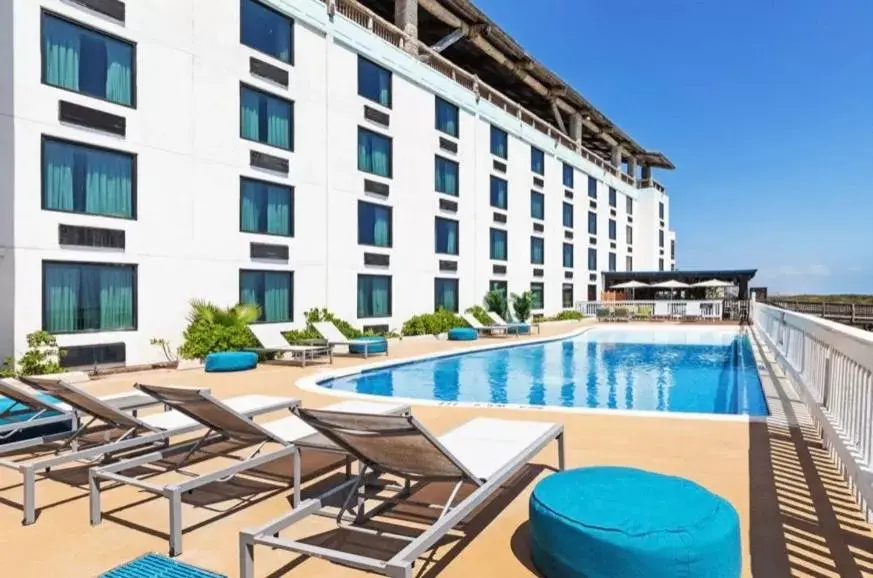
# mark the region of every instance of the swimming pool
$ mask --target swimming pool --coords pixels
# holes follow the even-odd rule
[[[575,337],[535,344],[521,345],[458,354],[426,360],[396,364],[318,382],[321,387],[361,394],[431,400],[435,401],[638,410],[662,412],[686,412],[762,416],[768,413],[749,339],[737,328],[664,326],[660,327],[625,325],[594,328]]]

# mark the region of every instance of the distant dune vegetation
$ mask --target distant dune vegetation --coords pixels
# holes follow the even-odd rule
[[[844,294],[822,295],[814,295],[803,294],[799,295],[774,295],[770,297],[775,300],[812,302],[845,303],[854,303],[873,304],[873,294]]]

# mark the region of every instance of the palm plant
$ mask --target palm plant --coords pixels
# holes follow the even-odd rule
[[[526,291],[520,294],[512,294],[513,310],[518,321],[522,322],[526,322],[531,313],[532,307],[532,294],[530,291]]]
[[[201,359],[210,353],[224,351],[234,351],[257,346],[257,341],[247,326],[260,318],[260,307],[252,304],[238,304],[228,307],[222,307],[206,300],[196,299],[191,301],[191,309],[187,317],[188,325],[183,335],[184,341],[179,350],[181,357],[189,359]]]
[[[484,303],[486,310],[496,312],[502,317],[506,317],[508,310],[507,300],[504,292],[498,289],[493,289],[485,294]]]

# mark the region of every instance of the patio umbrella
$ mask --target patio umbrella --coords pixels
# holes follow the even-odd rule
[[[632,289],[632,300],[635,300],[635,289],[643,287],[650,287],[650,285],[646,283],[641,282],[632,280],[622,283],[614,285],[610,288],[615,289]]]
[[[711,279],[711,280],[695,283],[691,285],[692,287],[715,288],[721,288],[732,287],[734,284],[730,282],[723,281],[715,279]]]
[[[688,284],[677,280],[669,280],[663,282],[652,284],[651,287],[660,288],[667,288],[671,290],[671,299],[672,301],[673,290],[678,289],[692,287]]]

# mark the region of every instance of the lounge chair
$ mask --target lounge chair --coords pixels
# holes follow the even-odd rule
[[[262,348],[250,348],[246,350],[260,353],[281,354],[284,360],[286,357],[299,362],[305,367],[307,361],[327,357],[333,364],[333,346],[327,343],[289,344],[280,331],[275,326],[260,324],[253,324],[248,327],[260,343]]]
[[[701,313],[700,302],[690,301],[686,303],[684,315],[685,319],[698,320],[701,318]]]
[[[365,339],[348,339],[342,333],[332,322],[316,322],[312,324],[316,330],[327,342],[331,346],[339,345],[344,346],[355,346],[361,348],[364,358],[369,357],[369,349],[375,345],[373,342]],[[387,356],[388,352],[387,339],[386,341],[384,354]]]
[[[536,322],[525,323],[513,321],[506,322],[496,311],[488,311],[487,313],[490,319],[498,326],[505,326],[509,328],[524,326],[528,326],[532,328],[536,328],[538,335],[540,332],[540,324]],[[517,330],[515,335],[518,335]]]
[[[654,303],[654,310],[653,317],[657,319],[666,319],[671,317],[670,304],[671,303],[667,302],[660,301]]]
[[[290,457],[293,462],[293,505],[300,502],[300,477],[299,448],[317,448],[324,451],[340,451],[297,417],[289,416],[262,424],[258,424],[209,394],[208,390],[178,387],[137,384],[136,387],[206,427],[207,431],[200,437],[115,463],[89,469],[91,525],[101,523],[100,488],[101,479],[136,487],[141,490],[167,498],[170,503],[169,553],[172,557],[182,553],[182,496],[208,484],[230,481],[235,475],[253,470],[280,459]],[[233,450],[252,449],[247,456],[224,468],[196,476],[183,470],[200,451],[207,453],[211,445],[232,442]],[[380,403],[358,400],[348,400],[328,407],[331,411],[395,415],[408,413],[409,405]],[[185,472],[186,480],[159,485],[143,479],[155,474],[170,471]],[[266,444],[275,444],[279,446],[274,452],[262,453]],[[227,454],[229,450],[225,449],[210,455],[215,456]],[[124,472],[132,469],[139,471],[125,476]]]
[[[288,513],[258,528],[244,531],[240,535],[240,578],[252,578],[254,574],[254,547],[260,545],[316,557],[397,578],[411,578],[413,563],[438,542],[552,441],[558,441],[558,468],[564,469],[563,426],[545,422],[476,418],[437,438],[430,433],[412,416],[381,416],[350,414],[295,408],[294,413],[360,462],[359,476],[333,488],[318,498],[308,499]],[[371,534],[409,543],[388,560],[337,550],[328,544],[320,545],[279,537],[279,532],[312,515],[327,515],[323,508],[347,491],[345,502],[335,516],[337,523],[347,530]],[[426,483],[436,481],[454,483],[454,488],[442,508],[439,519],[419,535],[412,537],[406,533],[393,533],[367,527],[366,523],[385,511],[385,506],[410,497],[412,481]],[[389,473],[404,480],[395,497],[371,499],[387,501],[366,512],[363,491],[368,479]],[[455,505],[455,499],[463,483],[474,487],[470,494]]]
[[[150,445],[165,445],[171,436],[189,433],[202,428],[200,423],[180,411],[166,411],[142,417],[135,417],[120,410],[79,388],[61,381],[29,377],[21,379],[29,385],[46,392],[66,403],[81,415],[76,430],[8,443],[0,446],[0,467],[14,470],[22,474],[24,525],[32,524],[36,518],[35,494],[36,490],[36,475],[62,465],[85,461],[95,463],[100,460],[112,458],[129,451],[143,449]],[[300,403],[295,399],[251,394],[232,398],[225,401],[228,406],[249,417],[294,406]],[[49,456],[44,453],[27,457],[16,456],[22,452],[32,453],[44,449],[54,450]]]
[[[465,313],[461,316],[467,323],[481,335],[485,334],[491,336],[508,336],[508,329],[506,325],[483,325],[472,313]]]
[[[603,307],[597,309],[596,315],[597,321],[615,321],[614,310],[612,309]]]

